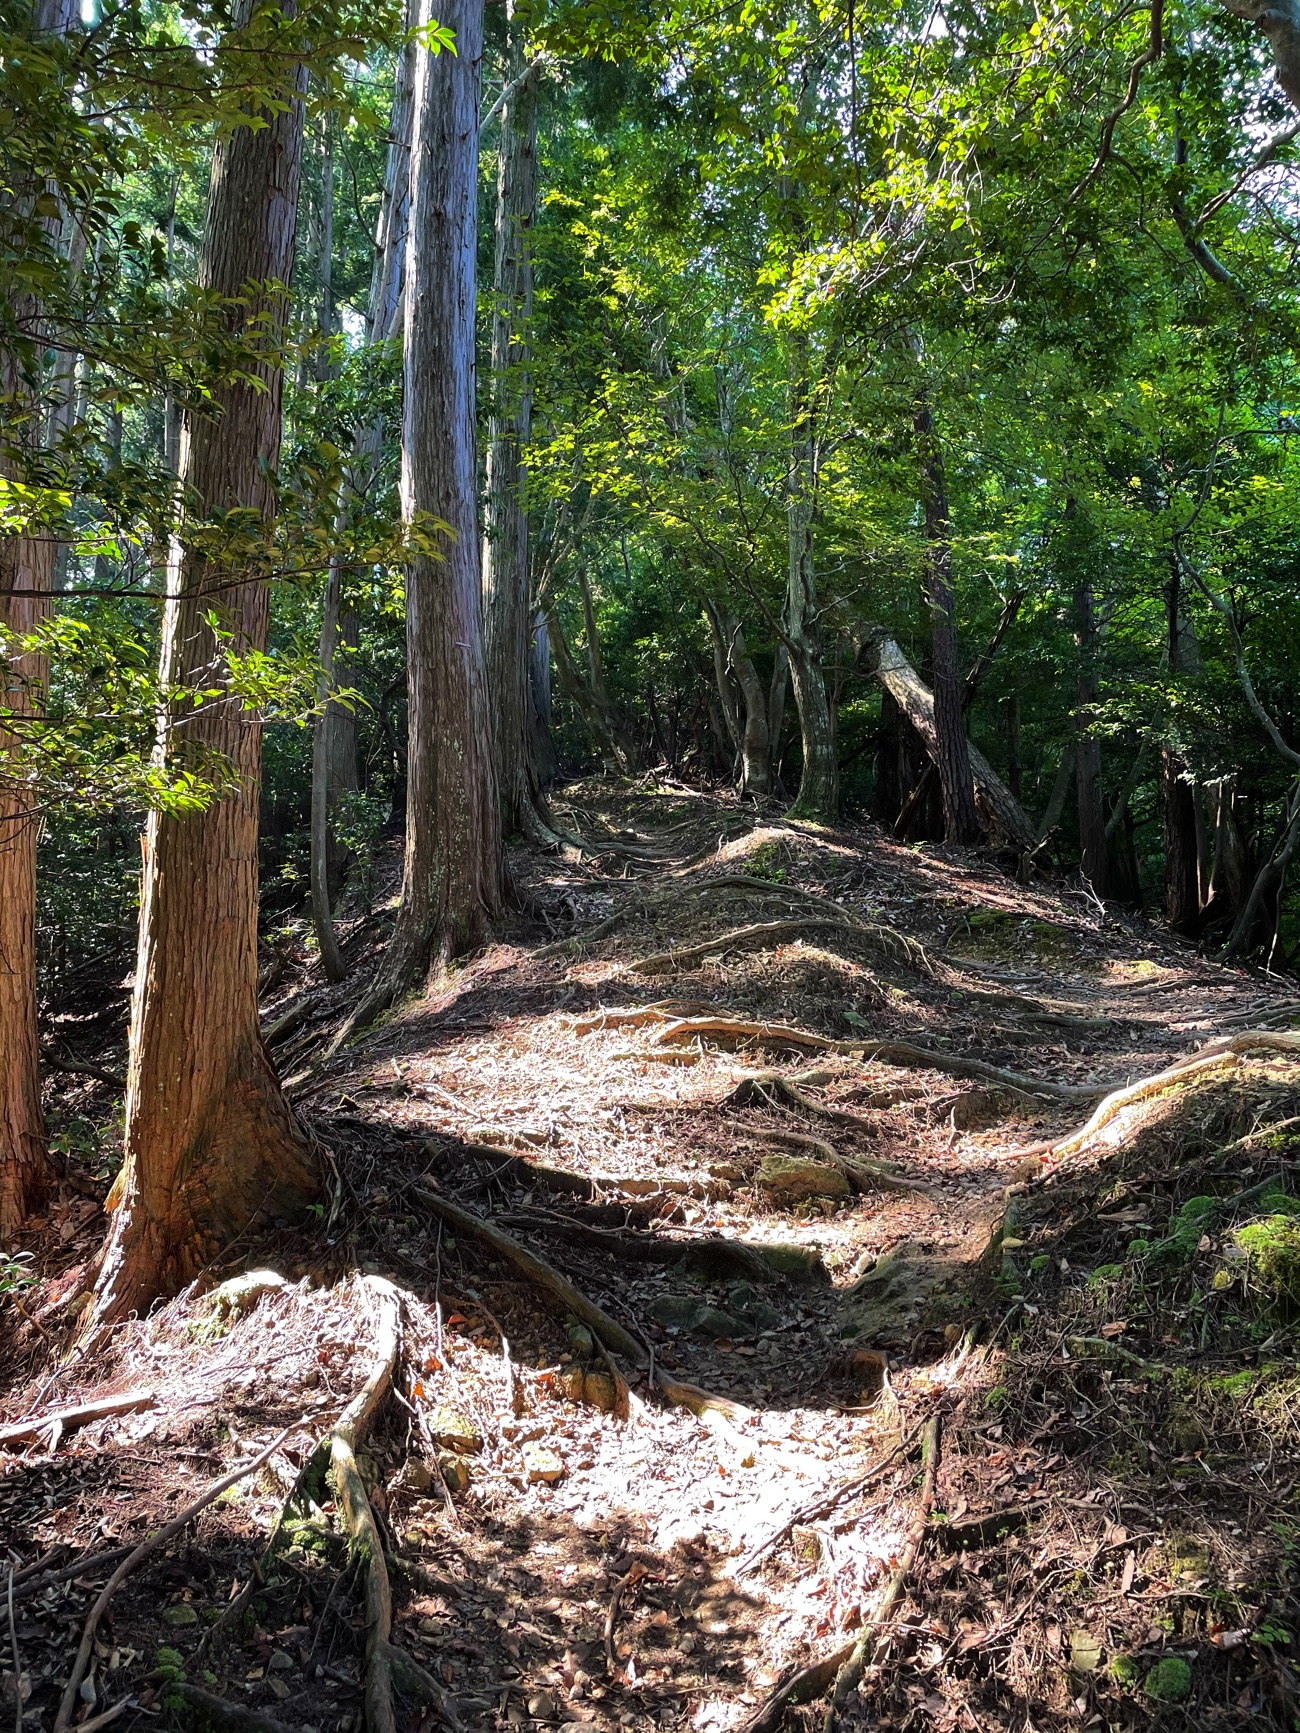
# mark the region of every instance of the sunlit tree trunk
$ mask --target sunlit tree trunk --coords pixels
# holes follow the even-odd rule
[[[748,650],[740,619],[711,601],[706,601],[705,612],[712,638],[716,680],[727,723],[740,763],[740,795],[764,799],[771,793],[772,757],[768,718],[768,698]]]
[[[788,397],[789,440],[786,489],[787,545],[787,583],[783,628],[791,683],[800,724],[802,764],[799,788],[791,815],[824,822],[834,819],[838,806],[838,774],[831,713],[821,661],[821,637],[812,534],[816,478],[807,339],[800,333],[792,337]]]
[[[493,756],[504,830],[547,841],[554,838],[538,811],[538,791],[533,777],[529,677],[531,633],[529,521],[524,453],[530,435],[532,407],[531,334],[533,295],[532,239],[537,197],[537,74],[526,75],[523,20],[518,0],[509,0],[508,19],[509,52],[505,74],[511,91],[500,115],[496,203],[491,353],[491,409],[487,460],[483,570],[486,650],[491,706]]]
[[[233,697],[173,705],[165,747],[171,756],[206,764],[219,753],[237,776],[237,787],[195,816],[152,815],[147,829],[139,946],[132,1010],[121,1196],[100,1265],[94,1321],[111,1322],[176,1289],[243,1233],[301,1210],[317,1189],[313,1161],[259,1039],[257,993],[258,816],[262,737],[260,720]],[[296,97],[258,129],[239,125],[216,144],[198,282],[219,296],[235,297],[250,283],[289,281],[301,174],[302,80]],[[266,319],[267,352],[251,369],[255,379],[218,385],[210,412],[186,413],[179,460],[183,490],[205,514],[250,506],[268,524],[274,511],[273,475],[280,455],[282,374],[277,349],[285,312],[281,294],[256,294],[239,319]],[[162,679],[183,691],[213,685],[224,655],[207,620],[213,610],[239,650],[262,649],[267,641],[267,582],[208,560],[183,533],[169,569],[162,662]]]
[[[416,538],[435,536],[439,546],[415,553],[408,566],[406,607],[409,698],[407,832],[403,890],[383,983],[388,996],[422,979],[433,957],[449,958],[479,943],[504,902],[505,878],[498,803],[492,760],[482,609],[475,441],[475,346],[478,134],[484,0],[456,0],[438,8],[437,21],[455,32],[456,53],[417,49],[405,311],[402,495],[405,520]],[[430,529],[430,519],[447,524],[449,532]],[[426,3],[420,21],[432,21]]]
[[[38,820],[21,775],[1,774],[0,779],[0,1245],[6,1245],[47,1195],[55,1173],[46,1141],[41,1108],[36,973],[36,849]],[[57,561],[57,543],[38,533],[30,536],[0,537],[0,625],[17,636],[31,633],[48,614]],[[32,350],[26,358],[9,349],[0,353],[0,390],[5,406],[6,442],[34,452],[42,439],[39,375],[42,363],[39,302],[25,293],[10,306],[14,324],[32,333]],[[23,654],[2,660],[3,706],[17,718],[42,706],[47,670],[41,657]],[[70,0],[38,0],[30,18],[35,36],[64,35],[73,27],[78,12]],[[18,222],[30,222],[41,185],[6,184],[0,196]],[[22,477],[22,457],[0,461],[0,477]],[[16,736],[0,730],[0,770]],[[58,243],[58,218],[44,223],[52,247]],[[73,379],[69,376],[65,396],[71,400]]]

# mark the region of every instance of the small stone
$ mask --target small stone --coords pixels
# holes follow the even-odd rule
[[[529,1443],[522,1448],[528,1482],[554,1484],[563,1479],[567,1471],[564,1461],[557,1453],[538,1443]]]
[[[851,1193],[850,1182],[844,1173],[828,1164],[805,1158],[775,1154],[768,1154],[760,1162],[757,1176],[760,1185],[774,1200],[789,1203],[816,1198],[847,1198]]]
[[[281,1701],[287,1700],[291,1694],[291,1687],[283,1680],[276,1677],[270,1677],[267,1681],[269,1687],[275,1697]]]
[[[470,1473],[468,1465],[456,1452],[443,1450],[438,1453],[438,1466],[447,1487],[454,1493],[462,1493],[468,1490],[470,1483]]]
[[[577,1402],[583,1400],[586,1373],[583,1367],[575,1362],[563,1368],[557,1380],[563,1393],[569,1400]]]
[[[648,1307],[649,1316],[657,1322],[668,1327],[685,1329],[691,1327],[701,1310],[701,1302],[693,1296],[667,1293],[657,1296]]]
[[[276,1650],[270,1657],[267,1665],[268,1671],[279,1672],[292,1671],[293,1663],[290,1657],[282,1652]]]
[[[1146,1696],[1154,1702],[1163,1703],[1176,1703],[1184,1701],[1191,1691],[1192,1675],[1190,1667],[1184,1659],[1177,1657],[1166,1657],[1157,1663],[1148,1673],[1143,1683],[1143,1690]]]
[[[608,1413],[614,1412],[618,1405],[618,1391],[614,1380],[607,1372],[591,1371],[586,1373],[583,1383],[583,1397],[587,1404],[601,1412]]]
[[[529,1714],[537,1719],[550,1719],[556,1714],[556,1699],[548,1692],[540,1691],[529,1696],[527,1701]]]
[[[199,1616],[196,1608],[190,1603],[181,1602],[164,1608],[161,1615],[164,1622],[175,1629],[197,1626],[199,1622]]]
[[[829,1277],[820,1249],[793,1244],[762,1245],[755,1248],[769,1266],[778,1274],[809,1281],[828,1281]]]
[[[716,1340],[728,1340],[752,1334],[752,1329],[730,1314],[713,1307],[704,1307],[699,1313],[692,1327],[693,1334]]]
[[[1093,1672],[1100,1666],[1102,1653],[1101,1644],[1095,1636],[1086,1630],[1080,1629],[1073,1632],[1070,1639],[1070,1665],[1075,1672]]]
[[[589,1357],[595,1352],[595,1340],[588,1326],[574,1320],[567,1326],[566,1335],[570,1351],[577,1357]]]
[[[420,1493],[425,1492],[433,1485],[433,1475],[427,1463],[418,1457],[412,1457],[407,1460],[395,1484],[400,1488]]]
[[[467,1454],[477,1453],[482,1447],[482,1436],[472,1422],[461,1412],[447,1405],[439,1405],[427,1412],[426,1423],[430,1434],[438,1445]]]

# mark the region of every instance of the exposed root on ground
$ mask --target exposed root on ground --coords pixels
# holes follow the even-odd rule
[[[906,1179],[884,1166],[859,1157],[846,1156],[824,1140],[804,1134],[764,1128],[759,1134],[764,1141],[803,1152],[843,1173],[857,1191],[864,1192],[883,1190],[932,1197],[932,1190],[922,1183]]]

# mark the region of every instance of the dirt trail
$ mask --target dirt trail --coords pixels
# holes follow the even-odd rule
[[[741,1726],[795,1667],[843,1648],[870,1622],[917,1523],[921,1428],[942,1420],[934,1500],[887,1635],[842,1713],[893,1727],[1142,1726],[1166,1711],[1151,1678],[1168,1660],[1194,1669],[1176,1714],[1209,1724],[1248,1712],[1289,1727],[1295,1704],[1283,1638],[1259,1639],[1287,1594],[1291,1421],[1271,1419],[1268,1466],[1246,1411],[1270,1376],[1295,1379],[1289,1325],[1207,1307],[1209,1264],[1230,1241],[1227,1206],[1156,1276],[1131,1247],[1180,1231],[1190,1184],[1217,1195],[1290,1167],[1276,1137],[1260,1162],[1250,1136],[1299,1112],[1293,1058],[1249,1055],[1133,1111],[1094,1147],[1060,1159],[1047,1148],[1083,1123],[1101,1092],[1159,1071],[1220,1034],[1290,1016],[1284,988],[1207,963],[1148,925],[1115,919],[1084,896],[1016,885],[993,863],[860,830],[789,827],[686,789],[571,790],[574,822],[610,852],[516,862],[521,888],[544,911],[331,1060],[320,1059],[355,987],[325,990],[299,947],[266,1011],[279,1062],[335,1176],[321,1220],[231,1261],[272,1266],[286,1282],[224,1312],[192,1294],[119,1333],[109,1365],[52,1364],[99,1220],[90,1200],[64,1199],[67,1250],[8,1323],[12,1363],[32,1369],[4,1407],[15,1418],[112,1389],[150,1388],[154,1406],[83,1426],[53,1447],[0,1456],[0,1525],[21,1568],[57,1543],[90,1554],[137,1534],[283,1425],[306,1417],[258,1483],[212,1507],[163,1562],[122,1589],[85,1700],[89,1715],[130,1693],[119,1727],[182,1723],[181,1677],[297,1728],[361,1727],[364,1632],[328,1487],[306,1483],[245,1611],[208,1639],[320,1437],[365,1376],[368,1273],[403,1289],[402,1378],[360,1461],[392,1560],[397,1642],[455,1695],[466,1725]],[[426,1183],[544,1257],[633,1337],[657,1373],[719,1399],[678,1407],[474,1237],[451,1231],[419,1202]],[[21,1599],[15,1635],[30,1682],[30,1726],[46,1726],[88,1594],[75,1578]],[[1220,1379],[1236,1377],[1239,1443],[1214,1453],[1200,1353]],[[400,1727],[435,1726],[435,1710],[404,1702]],[[1259,1534],[1217,1507],[1240,1494]]]

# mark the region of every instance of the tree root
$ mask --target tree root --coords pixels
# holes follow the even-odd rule
[[[809,931],[831,928],[845,929],[847,923],[837,914],[832,912],[822,916],[798,917],[786,920],[752,924],[731,930],[707,941],[643,957],[630,965],[633,972],[641,974],[673,973],[707,957],[737,948],[764,947],[778,944]]]
[[[840,1708],[857,1685],[879,1641],[881,1628],[897,1606],[923,1540],[933,1502],[939,1455],[940,1419],[936,1414],[926,1425],[922,1447],[925,1474],[917,1515],[910,1529],[897,1565],[881,1597],[871,1621],[856,1638],[789,1676],[742,1726],[742,1733],[777,1733],[788,1707],[817,1700],[833,1683],[836,1694],[824,1720],[825,1733],[831,1733]]]
[[[861,1059],[907,1068],[930,1069],[998,1086],[1028,1096],[1038,1095],[1063,1100],[1093,1100],[1107,1089],[1107,1085],[1069,1085],[1000,1068],[972,1058],[902,1042],[842,1040],[784,1024],[714,1016],[690,1016],[667,1022],[654,1038],[656,1046],[707,1037],[720,1044],[725,1040],[750,1041],[758,1045],[793,1048],[813,1052],[840,1053]]]
[[[89,1663],[97,1629],[110,1600],[121,1583],[224,1492],[262,1466],[301,1422],[295,1422],[284,1430],[252,1460],[225,1475],[169,1523],[143,1540],[115,1570],[88,1613],[76,1657],[55,1718],[54,1733],[68,1733],[72,1715],[78,1704],[80,1687]]]
[[[173,1687],[197,1713],[201,1724],[227,1733],[294,1733],[294,1729],[264,1711],[240,1704],[188,1683],[181,1683]]]
[[[878,1645],[881,1629],[891,1617],[901,1598],[923,1542],[933,1504],[941,1444],[941,1419],[936,1413],[927,1423],[922,1442],[923,1482],[918,1508],[895,1569],[869,1623],[865,1626],[836,1676],[834,1692],[823,1723],[823,1733],[833,1733],[839,1716],[861,1680],[864,1669],[870,1662]]]
[[[356,1460],[355,1450],[392,1385],[400,1347],[400,1300],[395,1286],[381,1277],[366,1276],[361,1279],[362,1290],[372,1301],[377,1314],[375,1353],[364,1383],[331,1430],[329,1444],[331,1470],[339,1513],[348,1532],[350,1549],[362,1573],[366,1629],[364,1697],[367,1733],[398,1733],[393,1704],[393,1668],[389,1653],[392,1618],[392,1594],[381,1538]]]
[[[847,1127],[869,1132],[875,1129],[864,1116],[842,1109],[828,1107],[803,1092],[799,1084],[831,1081],[831,1073],[811,1072],[789,1080],[776,1071],[764,1071],[741,1079],[722,1104],[741,1107],[763,1106],[796,1109]]]
[[[624,1357],[641,1371],[646,1371],[671,1405],[684,1406],[699,1414],[708,1408],[732,1418],[746,1419],[750,1411],[724,1397],[714,1395],[695,1386],[673,1380],[654,1367],[652,1357],[645,1346],[551,1266],[498,1227],[449,1200],[426,1184],[416,1183],[411,1192],[419,1202],[457,1229],[480,1239],[562,1305],[566,1311],[586,1323],[605,1348]]]
[[[798,1133],[764,1129],[758,1133],[765,1141],[802,1151],[842,1172],[858,1192],[881,1190],[921,1195],[928,1198],[934,1195],[929,1187],[920,1182],[908,1180],[882,1165],[860,1158],[845,1156],[824,1140]]]
[[[1049,1147],[1056,1158],[1078,1154],[1123,1112],[1170,1089],[1181,1087],[1213,1071],[1234,1067],[1240,1057],[1258,1052],[1274,1052],[1300,1058],[1300,1033],[1257,1029],[1229,1036],[1219,1037],[1162,1071],[1115,1090],[1105,1096],[1086,1123],[1075,1132]]]
[[[542,1211],[499,1216],[497,1220],[508,1228],[539,1229],[571,1243],[590,1246],[633,1261],[649,1263],[672,1263],[687,1259],[694,1267],[709,1269],[712,1273],[746,1277],[751,1280],[769,1281],[774,1273],[758,1252],[740,1242],[714,1235],[682,1240],[666,1239],[625,1230],[600,1228]]]

